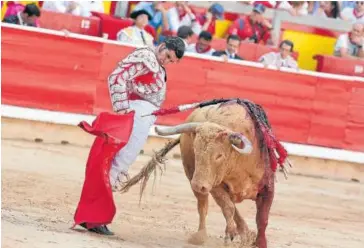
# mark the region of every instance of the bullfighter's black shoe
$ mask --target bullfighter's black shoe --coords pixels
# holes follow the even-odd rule
[[[103,225],[92,228],[87,228],[86,223],[81,223],[80,226],[84,227],[86,229],[91,232],[97,233],[103,235],[114,235],[114,233],[110,231],[106,225]]]

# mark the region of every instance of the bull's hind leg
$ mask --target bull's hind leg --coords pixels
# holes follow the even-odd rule
[[[216,202],[220,207],[226,220],[225,238],[225,242],[227,242],[230,238],[231,242],[238,233],[237,226],[234,219],[235,215],[235,211],[236,209],[234,204],[231,200],[229,194],[225,191],[223,187],[217,187],[212,190],[211,193]]]
[[[188,242],[195,245],[201,245],[205,242],[207,237],[206,224],[206,218],[208,210],[208,199],[209,195],[203,195],[193,191],[193,192],[197,199],[197,204],[199,216],[199,225],[198,232],[194,233],[189,239]]]
[[[268,219],[271,206],[273,201],[274,195],[274,182],[272,186],[269,190],[266,186],[264,189],[258,196],[256,202],[257,211],[256,218],[256,222],[258,231],[257,235],[256,244],[258,248],[267,248],[267,241],[265,232],[268,224]]]

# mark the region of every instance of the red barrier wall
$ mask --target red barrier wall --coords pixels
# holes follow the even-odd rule
[[[360,82],[348,81],[296,74],[246,66],[186,57],[177,65],[167,65],[169,89],[164,107],[201,100],[224,97],[234,97],[247,98],[264,106],[267,112],[277,136],[284,141],[364,151],[364,84]],[[3,104],[79,113],[94,114],[111,109],[106,80],[118,61],[129,53],[133,48],[21,30],[7,27],[2,27],[2,94]],[[182,122],[188,113],[164,116],[158,120],[158,124],[176,124]]]

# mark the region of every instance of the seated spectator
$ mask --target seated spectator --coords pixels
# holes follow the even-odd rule
[[[81,16],[86,17],[91,17],[92,15],[91,11],[92,12],[97,12],[104,13],[104,5],[103,1],[78,1],[80,8]]]
[[[167,31],[169,30],[169,26],[167,14],[167,10],[164,9],[162,2],[155,1],[153,2],[142,2],[144,1],[140,2],[135,6],[134,11],[140,10],[144,10],[147,11],[152,18],[149,20],[149,24],[155,28],[156,32],[161,26],[162,30],[163,33],[163,31]]]
[[[6,11],[4,15],[4,18],[9,16],[11,15],[15,15],[19,12],[21,12],[23,11],[25,7],[21,2],[17,1],[7,1],[6,4]],[[2,5],[4,1],[1,1],[1,3]]]
[[[274,8],[272,9],[276,8],[277,4],[277,1],[253,1],[253,5],[260,4],[264,5],[267,8]]]
[[[338,38],[335,45],[334,51],[334,55],[339,57],[354,58],[359,57],[363,58],[364,56],[364,47],[363,49],[364,41],[364,24],[359,22],[358,22],[353,25],[352,31],[346,34],[341,34]]]
[[[348,7],[351,8],[355,8],[355,2],[357,1],[338,1],[340,7],[340,11],[341,11],[346,8]]]
[[[208,55],[212,55],[212,54],[215,50],[211,47],[212,37],[211,33],[210,33],[206,31],[202,31],[199,36],[196,44],[192,44],[187,47],[186,50],[187,52],[191,52],[201,54]]]
[[[280,44],[279,48],[280,52],[270,52],[260,57],[258,61],[262,63],[266,66],[271,65],[275,66],[279,68],[284,67],[296,69],[298,69],[298,67],[297,63],[293,57],[291,55],[293,51],[294,45],[292,41],[288,40],[283,40]]]
[[[312,14],[318,16],[330,18],[340,18],[340,9],[339,5],[337,1],[320,1],[319,6],[319,8]]]
[[[179,1],[175,3],[175,7],[170,8],[168,11],[168,18],[170,31],[175,34],[180,27],[183,26],[190,26],[195,34],[198,35],[201,31],[201,26],[197,20],[195,14],[194,14],[192,9],[189,7],[187,3],[182,1]]]
[[[223,57],[226,62],[228,59],[232,59],[243,60],[237,53],[238,53],[241,41],[238,35],[229,35],[227,39],[226,49],[224,50],[216,51],[211,54],[214,56]]]
[[[216,20],[220,20],[224,18],[224,9],[222,5],[218,3],[213,3],[209,8],[206,13],[197,17],[198,21],[201,26],[201,31],[206,31],[213,35],[215,35],[216,27],[215,29],[216,24]]]
[[[102,1],[44,1],[43,4],[42,8],[45,10],[52,11],[60,13],[67,13],[78,16],[88,17],[92,16],[91,11],[99,12],[103,13],[104,11],[104,6]]]
[[[253,10],[249,16],[241,16],[234,21],[229,28],[227,32],[228,35],[234,34],[239,36],[242,41],[246,41],[250,42],[263,44],[267,44],[271,42],[271,37],[270,30],[272,29],[272,25],[263,16],[264,11],[265,13],[265,8],[262,4],[258,4],[254,6]]]
[[[25,6],[24,10],[15,14],[11,15],[8,16],[3,19],[3,22],[8,23],[20,25],[37,27],[36,22],[38,17],[40,17],[41,12],[37,5],[33,3],[25,5]]]
[[[42,9],[49,11],[51,11],[61,13],[68,13],[74,15],[80,15],[81,13],[81,11],[77,1],[44,1],[42,7]]]
[[[117,40],[120,41],[134,44],[136,45],[153,46],[154,39],[153,36],[143,29],[147,26],[149,20],[152,18],[148,12],[142,9],[142,10],[133,11],[130,16],[131,18],[135,20],[133,25],[123,29],[118,32],[117,36]]]
[[[291,15],[296,16],[303,16],[308,15],[308,3],[305,1],[282,1],[277,5],[277,9],[283,9],[288,11]]]
[[[177,36],[181,38],[184,41],[186,49],[190,44],[192,39],[192,38],[194,34],[191,27],[189,26],[181,26],[178,30],[177,32]]]
[[[309,15],[313,15],[317,14],[320,7],[320,1],[308,1],[307,4],[308,4],[307,9]]]
[[[353,8],[347,7],[343,9],[341,13],[341,17],[343,20],[350,21],[354,23],[357,21],[364,21],[364,1],[356,1],[356,3],[355,8]]]

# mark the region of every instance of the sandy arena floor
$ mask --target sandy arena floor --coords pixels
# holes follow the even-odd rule
[[[89,148],[66,145],[57,145],[11,140],[2,140],[2,248],[26,248],[62,247],[67,248],[136,247],[195,247],[185,242],[189,235],[197,229],[198,219],[195,199],[191,191],[179,160],[169,160],[167,170],[161,181],[157,180],[155,193],[149,188],[139,208],[138,201],[138,187],[123,195],[115,194],[118,211],[114,221],[110,228],[117,234],[113,237],[102,237],[86,232],[81,228],[77,231],[71,230],[73,215],[79,197],[84,176],[84,166]],[[277,192],[271,212],[268,230],[269,247],[320,248],[356,248],[364,247],[364,183],[342,182],[324,179],[317,179],[291,175],[288,181],[283,181],[283,175],[279,175],[280,181],[277,186]],[[210,207],[207,221],[209,238],[205,247],[224,247],[222,237],[225,227],[225,221],[218,207],[210,196]],[[251,229],[255,228],[255,204],[248,200],[238,206]],[[134,174],[148,160],[148,156],[141,156],[130,172]],[[237,242],[230,247],[239,247]]]

